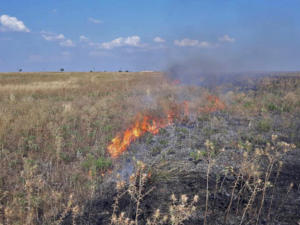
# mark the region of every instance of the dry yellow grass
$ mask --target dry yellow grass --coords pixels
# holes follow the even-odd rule
[[[175,101],[178,95],[192,97],[192,104],[203,102],[203,89],[171,85],[160,73],[94,73],[14,73],[0,74],[0,224],[50,224],[57,223],[57,215],[69,209],[80,213],[80,206],[92,198],[97,184],[102,179],[101,174],[111,167],[111,162],[106,152],[106,147],[114,136],[130,124],[134,119],[137,112],[141,112],[147,109],[159,110],[171,101]],[[276,93],[265,95],[262,101],[259,95],[231,94],[230,100],[236,102],[228,110],[234,113],[261,113],[261,109],[278,110],[299,110],[299,88],[294,91],[289,91],[284,98],[276,98]],[[266,83],[273,89],[272,83]]]
[[[74,206],[81,205],[88,200],[87,196],[92,196],[96,184],[101,178],[100,174],[110,167],[110,160],[106,155],[106,147],[112,137],[132,120],[136,112],[152,106],[157,94],[163,88],[170,88],[159,73],[24,73],[20,74],[0,74],[0,193],[2,217],[0,223],[5,224],[31,224],[47,222],[53,224],[56,216],[68,206],[69,196],[73,196],[72,202]]]

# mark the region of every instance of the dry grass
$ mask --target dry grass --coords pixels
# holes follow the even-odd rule
[[[67,208],[70,208],[70,196],[72,195],[72,207],[85,205],[88,196],[92,197],[96,185],[101,179],[101,174],[111,167],[111,163],[106,154],[106,147],[113,136],[131,122],[137,112],[153,106],[151,101],[155,101],[162,87],[166,90],[174,88],[163,82],[162,74],[154,73],[44,73],[23,73],[21,74],[0,74],[0,81],[0,190],[1,207],[3,214],[0,223],[5,224],[19,224],[54,223],[57,216]],[[145,97],[149,101],[145,103]]]
[[[6,73],[0,74],[0,194],[1,211],[0,224],[42,224],[57,223],[57,216],[75,207],[77,212],[82,210],[77,208],[83,205],[92,198],[97,184],[101,182],[102,176],[111,166],[111,161],[106,152],[106,147],[114,136],[128,126],[134,120],[137,113],[147,110],[158,111],[163,110],[176,100],[178,94],[186,94],[195,90],[173,85],[164,78],[161,73],[92,73]],[[72,208],[70,204],[70,196],[72,196]]]
[[[264,204],[267,198],[273,200],[276,187],[276,183],[282,167],[282,158],[287,152],[292,151],[297,147],[293,144],[290,144],[277,140],[278,136],[272,135],[272,141],[263,148],[256,148],[247,141],[243,146],[239,146],[239,150],[243,153],[237,167],[230,167],[222,181],[218,180],[215,187],[209,187],[210,169],[213,165],[214,161],[210,153],[208,153],[208,159],[206,179],[207,183],[205,192],[198,191],[190,201],[186,194],[181,194],[179,199],[172,193],[169,204],[168,202],[166,207],[161,206],[165,210],[157,209],[153,209],[152,215],[146,215],[145,198],[152,193],[155,187],[151,181],[150,170],[143,162],[137,161],[135,172],[130,177],[128,183],[122,180],[118,181],[116,186],[117,192],[114,200],[113,211],[111,217],[111,225],[135,225],[144,224],[151,225],[166,224],[179,225],[192,218],[197,214],[202,214],[201,210],[203,210],[203,224],[208,224],[213,221],[212,218],[224,215],[224,224],[228,224],[229,217],[235,217],[235,224],[243,225],[245,221],[250,224],[260,224],[260,218],[265,211],[264,217],[271,223],[275,219],[270,217],[272,203],[267,206]],[[215,193],[221,193],[225,190],[223,184],[224,181],[229,174],[234,178],[231,184],[226,187],[230,192],[230,200],[225,211],[214,214],[217,209],[214,199],[209,198],[209,194],[213,188]],[[131,199],[130,209],[120,208],[119,203],[124,198]],[[215,147],[208,139],[205,144],[208,152],[213,152]],[[270,177],[275,167],[277,171],[276,179],[271,181]],[[293,182],[288,187],[286,195],[292,190]],[[285,202],[285,199],[281,199],[280,209]],[[202,203],[199,199],[205,200]],[[129,214],[128,216],[125,211]]]
[[[102,174],[111,167],[111,162],[106,152],[106,147],[113,137],[131,123],[137,113],[150,109],[158,111],[168,106],[169,103],[176,100],[177,96],[193,96],[192,102],[197,105],[202,104],[204,91],[199,88],[176,86],[172,85],[159,73],[22,73],[20,74],[0,74],[0,224],[59,224],[64,215],[71,211],[76,215],[80,213],[83,205],[92,198],[96,187],[102,178]],[[293,91],[288,87],[295,84],[288,81],[281,85],[289,91],[282,93],[269,92],[261,102],[259,95],[232,94],[229,98],[234,103],[230,109],[232,113],[251,114],[270,112],[281,112],[300,111],[299,88]],[[265,84],[270,90],[277,85],[271,81]],[[178,205],[187,203],[180,202],[173,201],[175,212]],[[254,185],[251,190],[255,193],[259,186]],[[155,216],[148,222],[153,225],[153,220],[159,218]],[[140,202],[139,196],[135,196],[135,203]],[[186,209],[190,209],[191,205],[186,204]],[[133,223],[137,224],[138,214]],[[267,184],[267,176],[262,184]],[[263,185],[262,192],[267,188]],[[249,205],[253,202],[250,198]],[[262,199],[261,206],[265,203]]]
[[[231,113],[238,113],[246,115],[252,115],[273,113],[282,114],[282,115],[291,113],[300,112],[300,98],[299,100],[300,92],[300,78],[299,74],[292,77],[266,78],[262,79],[257,87],[257,90],[254,91],[234,93],[235,92],[230,91],[224,96],[234,103],[231,109]]]
[[[118,195],[115,198],[111,220],[111,225],[136,225],[143,224],[139,218],[144,212],[141,207],[144,202],[145,197],[149,195],[155,188],[146,183],[152,178],[149,175],[148,169],[143,162],[137,161],[136,166],[136,172],[130,176],[129,184],[128,185],[123,181],[119,181],[117,184]],[[183,221],[185,221],[192,217],[196,210],[196,205],[200,196],[195,195],[192,200],[189,200],[188,196],[182,194],[179,200],[173,193],[170,198],[169,208],[169,212],[161,212],[160,209],[156,209],[153,213],[153,215],[146,219],[145,224],[150,225],[168,224],[177,225],[183,224]],[[126,195],[129,195],[134,204],[135,211],[134,212],[134,219],[129,218],[124,212],[117,213],[120,199]]]

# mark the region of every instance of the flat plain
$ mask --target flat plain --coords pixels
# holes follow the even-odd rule
[[[134,224],[145,224],[150,217],[153,224],[177,224],[166,204],[162,210],[162,215],[157,216],[157,223],[153,223],[155,210],[170,198],[171,192],[180,195],[186,217],[182,216],[185,220],[180,222],[218,224],[242,224],[246,221],[251,224],[268,222],[272,224],[291,224],[300,221],[299,204],[300,160],[295,159],[299,156],[300,138],[300,77],[298,73],[268,76],[253,82],[246,83],[243,87],[228,85],[223,89],[222,85],[212,88],[180,84],[165,77],[163,73],[153,72],[142,72],[130,73],[126,72],[52,73],[0,73],[0,224],[106,224],[110,222],[117,224],[125,224],[125,219],[132,220]],[[128,171],[128,161],[139,171],[141,167],[137,166],[135,158],[145,162],[145,167],[151,165],[151,174],[147,179],[147,188],[151,189],[152,185],[160,190],[154,196],[150,194],[138,210],[135,204],[124,204],[130,201],[130,196],[118,207],[128,213],[123,221],[119,213],[112,209],[117,191],[113,191],[111,187],[118,184],[116,172]],[[110,155],[107,149],[115,137],[123,138],[123,133],[132,128],[134,123],[145,115],[160,121],[165,118],[166,112],[172,112],[172,123],[160,127],[159,132],[144,132],[142,137],[137,140],[131,140],[124,152],[117,158]],[[200,196],[200,202],[187,203],[186,195],[190,197]],[[109,205],[97,204],[91,209],[97,199],[103,202],[105,198]],[[281,206],[282,215],[272,209]],[[195,180],[203,180],[200,186],[195,184]],[[127,175],[123,173],[122,180],[128,181]],[[174,209],[179,210],[173,198]],[[105,189],[105,185],[110,184],[110,190]],[[224,151],[230,152],[230,156],[224,155]],[[225,160],[229,164],[222,164]],[[114,177],[113,181],[108,179]]]

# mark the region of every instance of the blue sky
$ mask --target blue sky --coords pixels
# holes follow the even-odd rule
[[[172,65],[191,61],[195,64],[201,65],[208,61],[213,62],[207,64],[218,65],[220,70],[237,71],[262,70],[300,70],[300,0],[207,0],[86,0],[8,0],[0,0],[0,72],[17,71],[20,67],[25,71],[56,71],[64,67],[66,71],[113,70],[166,70]]]

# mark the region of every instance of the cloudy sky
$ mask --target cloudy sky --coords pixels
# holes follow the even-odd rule
[[[165,70],[174,64],[191,60],[196,64],[200,64],[209,60],[225,66],[226,70],[238,71],[261,70],[300,70],[300,0],[202,0],[81,0],[14,0],[6,1],[2,0],[0,6],[0,71],[17,71],[20,67],[25,71],[56,71],[64,67],[66,71],[113,70]]]

